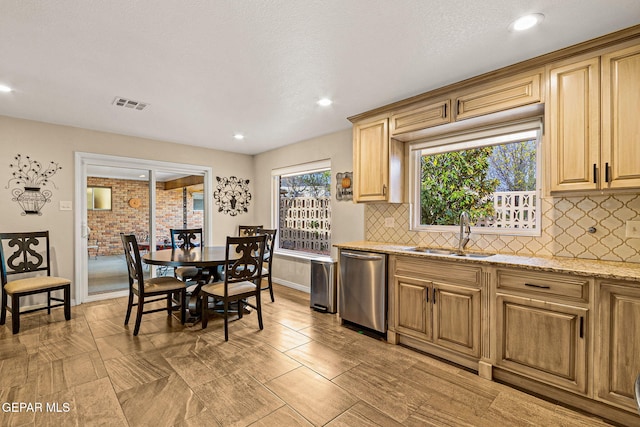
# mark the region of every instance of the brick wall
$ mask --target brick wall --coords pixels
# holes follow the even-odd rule
[[[87,212],[87,223],[91,230],[89,238],[89,246],[97,239],[99,246],[99,255],[108,255],[121,254],[123,250],[119,235],[122,232],[136,234],[139,240],[146,239],[149,227],[148,222],[149,211],[148,192],[148,182],[144,181],[123,180],[104,178],[88,177],[87,186],[112,187],[112,211],[95,211],[91,210]],[[183,189],[165,190],[163,183],[157,183],[156,190],[157,209],[156,216],[156,235],[159,241],[170,238],[170,228],[183,228]],[[191,194],[187,191],[187,224],[189,228],[203,227],[203,211],[193,211],[193,200]],[[131,198],[139,198],[143,204],[138,208],[133,208],[128,204]],[[94,249],[90,249],[90,255],[95,255]]]

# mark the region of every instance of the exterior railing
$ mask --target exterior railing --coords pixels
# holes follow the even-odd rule
[[[507,192],[493,192],[494,216],[476,221],[476,226],[500,228],[527,229],[535,228],[536,220],[536,191],[511,191]]]

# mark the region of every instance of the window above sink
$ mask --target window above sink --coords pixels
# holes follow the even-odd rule
[[[412,215],[412,230],[423,231],[444,231],[457,232],[460,212],[466,211],[471,215],[471,234],[541,235],[539,202],[540,186],[540,158],[541,120],[536,118],[459,134],[441,136],[433,139],[420,141],[411,145],[410,175]]]

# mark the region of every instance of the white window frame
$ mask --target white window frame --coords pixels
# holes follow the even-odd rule
[[[279,178],[283,176],[297,175],[304,173],[312,173],[327,170],[331,170],[331,159],[324,159],[316,161],[279,168],[272,170],[271,175],[272,186],[271,203],[271,229],[278,229],[279,225]],[[306,252],[293,250],[283,249],[279,247],[279,242],[274,242],[274,254],[285,255],[296,258],[311,259],[328,257],[327,255],[319,254],[313,254]]]
[[[432,154],[449,152],[491,145],[499,145],[504,143],[521,141],[522,139],[510,137],[518,134],[522,135],[526,132],[534,131],[537,139],[536,148],[536,211],[535,215],[536,227],[532,229],[500,228],[471,226],[471,233],[477,234],[524,236],[540,236],[542,230],[541,217],[542,172],[541,168],[543,124],[541,118],[536,118],[503,124],[461,133],[440,136],[415,142],[410,144],[409,172],[410,212],[410,224],[411,230],[433,232],[459,232],[459,225],[426,225],[420,224],[420,189],[421,169],[420,162],[422,150],[427,150]]]

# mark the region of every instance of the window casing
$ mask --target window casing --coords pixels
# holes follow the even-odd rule
[[[276,252],[300,256],[311,257],[321,255],[329,255],[331,250],[331,165],[329,159],[315,162],[276,169],[272,171],[272,227],[278,229]]]
[[[472,218],[472,233],[481,234],[525,235],[541,235],[540,195],[541,177],[540,162],[542,125],[540,118],[536,118],[455,134],[441,136],[413,143],[410,148],[410,181],[411,229],[418,231],[459,232],[459,215],[464,210],[470,211]],[[518,175],[518,182],[522,181],[521,174],[515,173],[525,168],[528,176],[526,185],[516,185],[497,171],[509,170],[514,175]],[[516,160],[523,162],[517,167]]]

